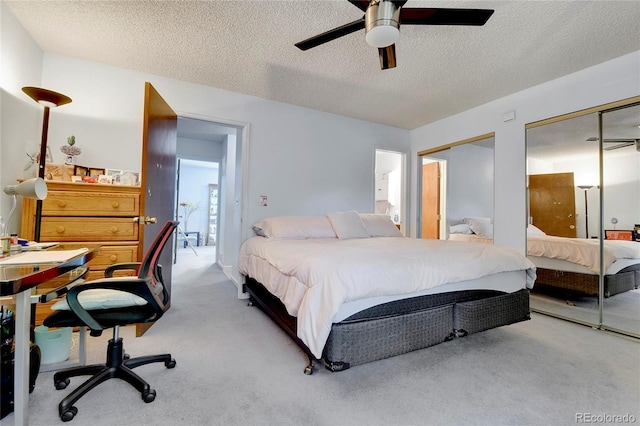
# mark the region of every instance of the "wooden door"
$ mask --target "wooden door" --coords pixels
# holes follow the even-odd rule
[[[174,218],[176,182],[177,115],[148,81],[145,85],[145,94],[143,128],[141,188],[141,211],[147,220],[141,221],[145,223],[140,229],[140,259],[150,245],[165,222]],[[172,250],[173,244],[168,244],[160,258],[164,281],[170,295],[171,292],[171,274],[173,261]],[[142,335],[153,323],[137,325],[137,336]]]
[[[440,214],[440,179],[439,162],[436,161],[422,165],[422,193],[421,216],[421,221],[422,227],[421,238],[428,239],[438,239],[440,226],[439,222]]]
[[[574,177],[573,172],[535,175],[529,175],[529,191],[530,213],[533,224],[549,235],[572,238],[576,238],[575,195]]]

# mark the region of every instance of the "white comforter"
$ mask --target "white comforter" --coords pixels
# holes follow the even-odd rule
[[[384,237],[340,240],[336,239],[277,240],[255,236],[244,242],[241,248],[239,267],[240,273],[255,278],[282,301],[290,314],[297,317],[297,335],[309,348],[316,358],[320,358],[331,328],[333,318],[343,302],[375,296],[395,294],[407,294],[444,284],[473,279],[501,272],[523,270],[527,271],[526,287],[531,288],[535,279],[535,265],[515,250],[491,245],[435,240]],[[289,278],[285,280],[272,279],[282,273]]]
[[[528,255],[548,258],[561,259],[585,266],[595,273],[599,273],[600,269],[600,240],[596,239],[571,238],[559,237],[546,235],[544,236],[528,236],[527,241],[527,249]],[[604,240],[603,265],[603,270],[607,271],[612,264],[618,259],[640,259],[640,244],[632,241],[614,240]]]
[[[600,251],[598,239],[571,238],[546,235],[528,235],[527,240],[527,255],[533,256],[564,260],[581,265],[598,274],[600,269]],[[614,262],[619,259],[640,259],[640,244],[634,241],[614,240],[604,240],[603,270],[607,271]],[[450,234],[450,240],[489,243],[493,242],[492,238],[470,234]]]

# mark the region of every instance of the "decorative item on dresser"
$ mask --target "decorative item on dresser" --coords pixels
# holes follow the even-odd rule
[[[78,248],[97,244],[101,246],[100,251],[89,264],[90,270],[86,278],[91,280],[103,277],[105,268],[115,263],[135,262],[139,260],[139,225],[137,219],[140,214],[140,187],[49,181],[48,185],[49,191],[47,199],[43,202],[41,222],[41,242],[64,242],[66,247],[71,243]],[[23,204],[21,236],[34,236],[36,204],[34,200],[24,198]],[[50,313],[49,306],[52,302],[44,304],[38,304],[36,310],[36,327]],[[130,275],[129,271],[124,271],[120,274]]]

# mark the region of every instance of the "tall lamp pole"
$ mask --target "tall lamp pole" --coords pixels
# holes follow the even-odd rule
[[[592,188],[593,188],[593,185],[579,185],[578,187],[584,190],[585,213],[585,226],[586,234],[585,234],[587,239],[589,238],[588,223],[588,210],[587,191]]]
[[[28,86],[22,88],[23,92],[35,101],[44,106],[44,111],[40,150],[38,176],[44,179],[45,175],[45,171],[47,147],[48,129],[50,108],[67,104],[72,102],[71,98],[56,92],[41,88]],[[38,199],[36,206],[36,213],[35,224],[34,241],[40,241],[40,235],[42,211],[42,200]]]

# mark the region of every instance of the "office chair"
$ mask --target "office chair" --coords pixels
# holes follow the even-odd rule
[[[88,326],[92,336],[100,336],[105,328],[113,328],[113,337],[109,340],[106,357],[106,363],[71,368],[54,373],[54,382],[56,389],[65,389],[70,382],[69,377],[93,375],[59,403],[59,414],[62,421],[71,421],[79,411],[72,405],[98,384],[112,378],[118,378],[126,381],[139,391],[144,402],[148,403],[154,401],[156,393],[145,380],[131,370],[136,367],[155,362],[163,362],[167,368],[175,368],[176,362],[169,354],[155,355],[131,358],[124,351],[122,339],[119,335],[119,326],[154,321],[162,316],[169,302],[169,295],[163,283],[162,268],[158,261],[162,251],[179,222],[175,221],[167,221],[147,251],[142,262],[117,264],[108,267],[105,271],[105,278],[76,285],[69,290],[65,299],[52,306],[53,312],[43,321],[47,327],[67,327]],[[113,277],[114,270],[137,269],[137,276]]]

